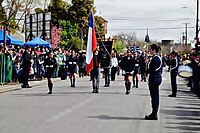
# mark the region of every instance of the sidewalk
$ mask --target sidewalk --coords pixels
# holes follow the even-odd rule
[[[15,82],[11,82],[4,85],[1,85],[0,88],[0,93],[11,92],[9,91],[14,91],[22,89],[21,87],[22,83]],[[48,83],[47,82],[46,78],[45,80],[39,80],[33,81],[29,81],[29,85],[32,87],[34,87],[44,83]],[[56,82],[60,81],[62,79],[58,78],[54,78],[53,81]]]

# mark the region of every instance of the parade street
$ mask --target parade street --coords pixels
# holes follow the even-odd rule
[[[186,85],[187,81],[182,78],[178,77],[178,89],[177,98],[167,96],[172,93],[171,92],[169,73],[164,69],[163,80],[160,90],[160,106],[158,115],[159,119],[156,121],[145,120],[143,117],[151,112],[150,97],[148,87],[146,82],[139,82],[139,88],[133,88],[130,95],[126,95],[124,85],[123,76],[120,75],[116,77],[116,81],[112,81],[110,87],[104,87],[104,79],[101,77],[100,88],[100,92],[97,94],[92,93],[92,87],[88,77],[81,78],[77,78],[75,88],[70,87],[69,80],[58,80],[54,85],[53,94],[48,95],[47,82],[45,79],[42,83],[30,89],[26,88],[9,92],[1,93],[0,96],[0,133],[200,133],[200,99],[194,95]]]

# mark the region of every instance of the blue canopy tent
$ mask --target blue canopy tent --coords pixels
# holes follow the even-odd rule
[[[6,43],[9,44],[18,45],[23,46],[23,44],[24,42],[20,40],[15,38],[16,37],[9,36],[11,35],[6,34]],[[0,30],[0,43],[4,43],[4,31],[2,30]]]
[[[51,47],[51,44],[50,43],[45,41],[38,37],[37,37],[32,40],[28,42],[24,43],[24,46],[27,46],[34,47],[38,45],[38,46]]]

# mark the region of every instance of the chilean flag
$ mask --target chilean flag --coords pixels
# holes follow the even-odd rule
[[[95,30],[94,23],[94,19],[93,14],[91,11],[90,16],[89,28],[88,32],[87,47],[86,56],[87,72],[88,74],[91,70],[92,68],[93,70],[93,53],[94,51],[97,47],[97,42]]]

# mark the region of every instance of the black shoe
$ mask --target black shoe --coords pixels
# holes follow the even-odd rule
[[[28,85],[28,86],[25,87],[27,88],[32,88],[32,87]]]
[[[92,93],[99,93],[99,91],[97,90],[93,90]]]
[[[136,86],[134,85],[131,87],[134,88]]]
[[[135,87],[138,88],[138,86]]]
[[[46,94],[52,94],[52,91],[50,91]]]
[[[25,85],[21,85],[22,88],[26,88],[26,86]]]
[[[130,91],[126,91],[125,95],[126,93],[127,95],[130,94]]]
[[[157,115],[155,115],[149,114],[151,115],[146,115],[145,118],[147,120],[158,120],[158,119]]]
[[[172,95],[168,95],[168,97],[176,97],[176,95],[174,94],[170,94]]]

